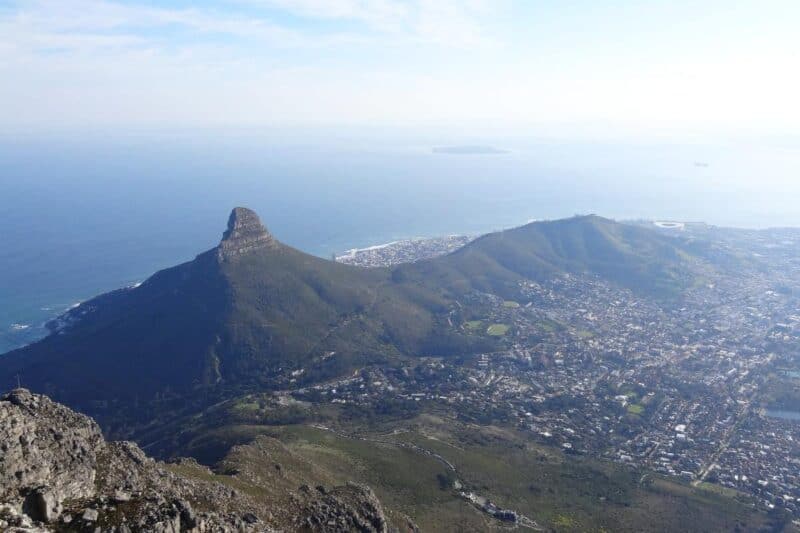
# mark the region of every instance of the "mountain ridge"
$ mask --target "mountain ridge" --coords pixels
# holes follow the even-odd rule
[[[690,278],[692,257],[671,238],[595,216],[534,223],[484,236],[445,256],[389,268],[362,268],[325,260],[285,245],[271,235],[252,210],[235,207],[219,245],[182,264],[155,273],[139,286],[97,296],[62,317],[52,334],[38,342],[0,357],[0,379],[11,382],[18,374],[26,385],[97,417],[104,427],[117,423],[122,431],[129,421],[146,421],[154,405],[158,410],[189,409],[227,397],[231,391],[271,390],[342,376],[366,364],[399,362],[408,357],[461,355],[494,349],[498,341],[460,329],[464,311],[461,301],[471,294],[486,292],[512,298],[524,280],[541,280],[563,274],[600,276],[632,289],[673,297]]]

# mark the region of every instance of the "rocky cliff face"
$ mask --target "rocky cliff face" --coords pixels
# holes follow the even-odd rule
[[[0,400],[0,476],[0,501],[12,503],[33,517],[47,522],[55,518],[61,513],[63,501],[89,498],[94,496],[98,454],[103,450],[103,438],[99,427],[90,418],[76,413],[41,396],[32,394],[24,389],[15,389]]]
[[[227,229],[218,248],[218,255],[221,260],[229,260],[255,250],[277,246],[277,242],[264,226],[256,213],[249,209],[241,207],[233,208],[230,215]]]
[[[19,532],[68,532],[119,533],[148,532],[168,533],[193,532],[262,532],[278,530],[387,532],[387,522],[380,503],[368,488],[355,485],[310,491],[299,490],[291,520],[277,521],[267,503],[237,489],[236,479],[217,475],[192,460],[183,460],[177,465],[168,465],[149,458],[132,442],[105,442],[94,420],[24,389],[16,389],[0,398],[0,531]]]

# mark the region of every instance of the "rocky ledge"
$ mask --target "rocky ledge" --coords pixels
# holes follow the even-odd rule
[[[234,487],[215,481],[221,478],[190,459],[179,462],[181,476],[168,465],[149,458],[132,442],[105,442],[98,426],[92,419],[25,389],[16,389],[0,398],[0,532],[85,532],[99,533],[262,532],[280,530],[387,532],[387,523],[381,504],[367,487],[352,485],[330,489],[300,490],[299,494],[304,496],[293,524],[274,524],[270,509]]]
[[[237,207],[232,210],[229,218],[228,225],[218,248],[218,255],[221,260],[229,260],[250,252],[254,250],[275,247],[278,243],[261,222],[257,214],[252,210],[241,207]]]

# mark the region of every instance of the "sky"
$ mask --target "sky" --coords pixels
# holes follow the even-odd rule
[[[0,132],[81,127],[248,125],[263,126],[360,124],[374,126],[464,125],[517,128],[560,124],[576,130],[628,128],[756,132],[795,135],[800,124],[800,3],[796,0],[515,0],[0,0]]]

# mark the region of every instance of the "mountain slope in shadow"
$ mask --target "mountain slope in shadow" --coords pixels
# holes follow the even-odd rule
[[[0,356],[0,382],[12,383],[18,374],[27,386],[104,420],[153,420],[151,409],[166,413],[179,406],[203,405],[242,391],[275,389],[288,386],[290,373],[296,386],[347,374],[368,363],[395,362],[414,356],[450,356],[492,349],[496,340],[466,333],[458,326],[459,298],[476,290],[511,297],[524,279],[541,280],[566,273],[594,275],[656,297],[676,297],[690,281],[697,260],[674,239],[643,228],[629,226],[595,216],[536,223],[484,236],[448,256],[390,268],[361,268],[329,261],[302,252],[275,240],[252,210],[235,208],[219,246],[188,262],[156,273],[138,287],[114,291],[91,299],[54,322],[52,334],[36,343]]]

